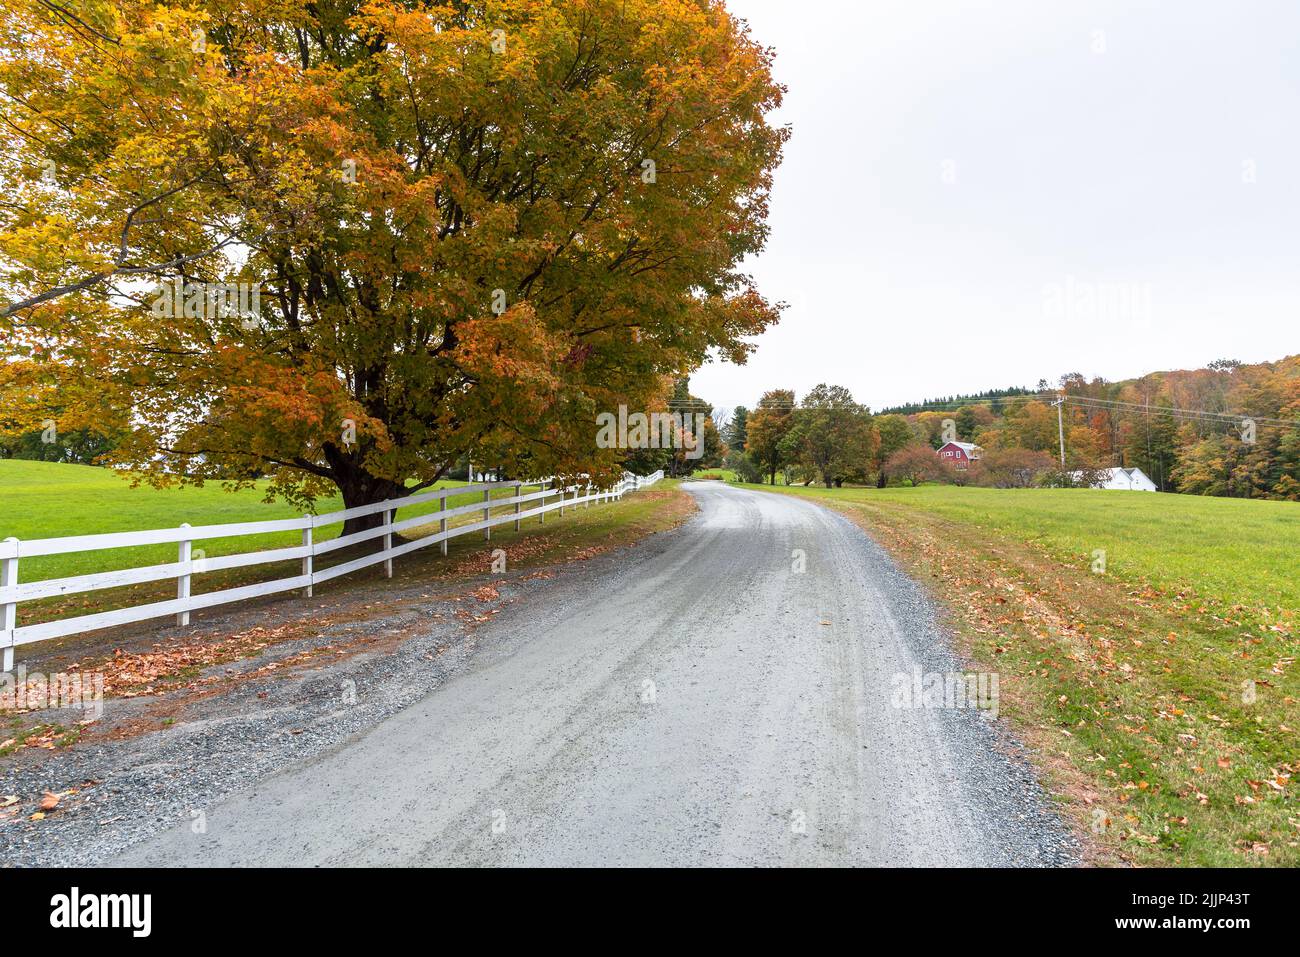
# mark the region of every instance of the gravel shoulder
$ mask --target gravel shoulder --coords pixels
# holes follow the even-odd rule
[[[272,683],[237,686],[224,713],[116,744],[74,749],[43,766],[49,790],[97,779],[39,829],[20,824],[0,828],[0,853],[6,863],[194,865],[1071,865],[1078,853],[1004,725],[972,708],[897,707],[900,677],[961,672],[927,598],[867,536],[845,518],[811,503],[704,482],[686,484],[701,510],[688,524],[621,551],[554,570],[554,577],[499,582],[500,612],[467,625],[441,602],[413,600],[400,614],[369,621],[375,646]]]

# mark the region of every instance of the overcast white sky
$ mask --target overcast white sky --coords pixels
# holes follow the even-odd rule
[[[794,127],[772,201],[770,247],[747,266],[768,299],[790,304],[780,325],[762,336],[748,366],[709,363],[692,378],[692,391],[721,406],[752,405],[764,388],[789,387],[801,394],[821,380],[846,386],[873,408],[937,395],[1053,380],[1066,371],[1119,379],[1163,369],[1199,367],[1216,358],[1271,360],[1300,351],[1300,4],[1294,0],[995,0],[727,0],[760,42],[777,48],[776,76],[790,88],[778,120]]]

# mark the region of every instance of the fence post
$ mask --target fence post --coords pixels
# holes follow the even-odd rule
[[[521,510],[522,502],[516,501],[514,510],[516,517],[514,523],[514,531],[519,532],[521,523],[519,517]],[[516,499],[522,496],[523,482],[516,483],[515,494]]]
[[[485,522],[490,520],[490,513],[491,489],[486,489],[483,494],[483,499],[485,503],[490,503],[483,509],[483,519]],[[490,541],[491,531],[490,525],[484,529],[484,537],[485,541]]]
[[[191,592],[191,576],[189,566],[177,577],[177,600],[189,599]],[[191,562],[191,556],[192,542],[188,538],[181,541],[179,545],[178,561],[187,567]],[[188,626],[190,622],[190,614],[188,610],[184,610],[177,614],[176,623],[180,626]],[[180,528],[187,529],[191,527],[188,523],[182,523]]]
[[[383,545],[385,553],[392,549],[392,538],[391,527],[393,523],[392,520],[395,513],[395,509],[385,509],[383,512],[385,529],[388,529],[383,536]],[[387,557],[384,562],[384,568],[385,578],[393,578],[393,566],[392,557]]]
[[[565,510],[565,496],[566,488],[562,486],[559,490],[560,494],[560,500],[559,515],[563,518]]]
[[[439,496],[439,512],[446,512],[447,497],[447,493],[444,489]],[[443,537],[440,543],[442,556],[448,555],[448,539]],[[440,533],[445,536],[448,528],[447,518],[444,516],[440,521]]]
[[[0,633],[5,634],[1,672],[12,672],[14,667],[14,650],[12,632],[16,629],[17,609],[16,596],[14,601],[3,603],[0,621]],[[8,537],[4,541],[15,546],[15,556],[0,560],[0,587],[16,588],[18,583],[18,559],[16,553],[17,537]]]
[[[308,578],[307,584],[303,591],[303,597],[309,598],[313,596],[313,555],[312,551],[313,545],[313,534],[312,515],[308,513],[303,515],[305,526],[302,533],[302,545],[308,550],[302,560],[302,574]]]
[[[544,493],[539,500],[542,508],[539,515],[539,524],[544,524],[545,520],[545,506],[547,497]],[[545,492],[546,488],[550,481],[540,483],[539,491]]]

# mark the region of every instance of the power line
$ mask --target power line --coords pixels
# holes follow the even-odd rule
[[[1300,421],[1237,413],[1155,406],[1112,399],[1066,394],[1065,401],[1084,408],[1091,407],[1095,410],[1118,414],[1139,413],[1148,416],[1153,413],[1189,420],[1199,420],[1221,425],[1240,426],[1244,419],[1249,419],[1258,426],[1289,428],[1300,428]],[[916,415],[925,412],[956,411],[963,407],[978,406],[1003,406],[1057,398],[1059,393],[1049,392],[999,397],[951,401],[907,406],[913,411],[874,414]],[[762,411],[789,413],[816,411],[852,411],[864,406],[808,407],[797,404],[782,403],[778,405],[765,405],[745,406],[750,414]],[[684,400],[671,400],[668,404],[670,411],[699,411],[708,412],[715,408],[724,409],[729,407],[712,406],[707,403]]]
[[[1066,396],[1066,400],[1082,406],[1091,406],[1100,411],[1121,413],[1140,412],[1147,415],[1152,413],[1168,415],[1172,417],[1188,419],[1198,419],[1218,424],[1237,426],[1247,419],[1259,425],[1294,428],[1300,427],[1300,421],[1250,415],[1246,413],[1220,412],[1153,406],[1116,400],[1099,399],[1081,396]]]
[[[1206,417],[1215,417],[1238,422],[1245,418],[1249,418],[1258,423],[1265,423],[1285,425],[1299,425],[1298,421],[1252,415],[1248,413],[1220,412],[1205,410],[1183,409],[1173,407],[1164,407],[1128,402],[1120,400],[1101,399],[1085,396],[1067,396],[1067,400],[1076,402],[1121,407],[1148,412],[1166,413],[1174,415],[1192,415]]]
[[[917,414],[924,411],[954,411],[962,407],[974,405],[1004,405],[1017,402],[1039,401],[1046,398],[1054,398],[1057,393],[1038,393],[1030,395],[1018,395],[985,399],[959,400],[943,403],[934,403],[921,406],[907,406],[915,410],[911,412],[878,412],[873,415],[893,414],[904,415]],[[746,405],[747,412],[751,414],[760,411],[776,411],[789,412],[862,409],[866,405],[821,407],[808,407],[795,403],[783,403],[776,405]],[[671,410],[674,406],[683,409],[737,408],[703,403],[690,404],[685,400],[670,400],[667,404]]]

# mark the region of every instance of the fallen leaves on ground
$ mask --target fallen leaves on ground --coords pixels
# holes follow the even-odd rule
[[[270,645],[294,636],[299,629],[292,623],[273,628],[259,626],[227,636],[204,639],[175,641],[155,644],[151,650],[144,652],[128,652],[116,649],[112,658],[86,666],[86,670],[103,671],[105,694],[127,698],[156,693],[160,684],[187,684],[181,675],[255,655]],[[188,684],[196,684],[198,679],[192,679]]]

